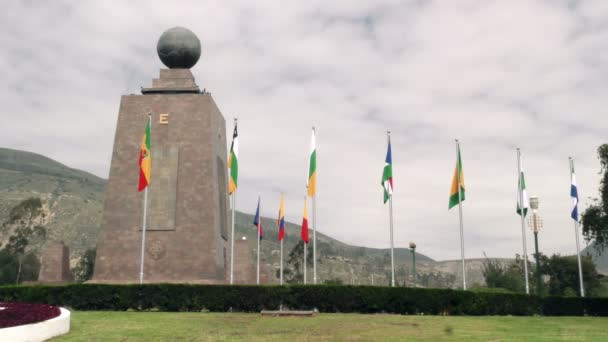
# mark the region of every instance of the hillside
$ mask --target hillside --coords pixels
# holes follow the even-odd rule
[[[44,204],[43,209],[47,218],[46,223],[48,238],[65,241],[70,247],[76,259],[83,254],[86,249],[94,247],[96,242],[99,229],[105,184],[105,180],[88,173],[70,168],[48,158],[32,153],[0,148],[0,220],[4,221],[11,208],[27,198],[36,197],[41,199]],[[10,233],[5,226],[0,231],[0,242],[4,242]]]
[[[43,201],[44,221],[48,231],[48,238],[62,240],[70,247],[72,267],[86,250],[95,247],[100,226],[103,198],[106,181],[89,173],[71,168],[46,157],[33,153],[0,148],[0,221],[4,221],[11,209],[20,202],[31,197],[38,197]],[[371,284],[373,274],[374,284],[388,284],[390,276],[390,263],[389,250],[354,246],[345,244],[317,231],[317,247],[319,252],[318,275],[321,280],[340,278],[344,283]],[[418,277],[417,284],[436,287],[455,287],[460,284],[459,261],[436,262],[427,256],[416,253]],[[271,269],[277,269],[279,265],[279,245],[277,241],[277,231],[275,218],[262,218],[265,228],[265,237],[262,243],[262,261]],[[252,259],[255,254],[255,228],[251,223],[254,217],[248,214],[236,212],[236,238],[246,237],[249,243]],[[397,248],[395,252],[396,262],[396,278],[398,283],[411,282],[411,253],[409,249]],[[299,226],[291,223],[287,223],[284,251],[287,255],[299,240]],[[483,283],[480,270],[481,260],[468,262],[467,276],[470,284]],[[10,233],[7,226],[0,228],[0,242],[6,241]]]

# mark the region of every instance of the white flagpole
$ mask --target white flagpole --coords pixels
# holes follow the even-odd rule
[[[146,227],[147,207],[148,187],[146,187],[144,191],[144,203],[143,212],[142,235],[141,252],[140,259],[140,270],[139,283],[143,285],[144,275],[144,257],[145,245]]]
[[[519,148],[517,148],[518,174],[519,183],[518,186],[518,190],[520,202],[520,213],[522,233],[523,254],[524,260],[525,284],[526,294],[530,294],[528,274],[527,255],[526,239],[525,228],[525,216],[524,218],[525,209],[524,198],[522,186],[521,158],[521,153]]]
[[[261,217],[261,211],[260,206],[261,208],[260,199],[258,208],[259,212],[257,230],[257,263],[256,282],[258,286],[260,283],[260,237]]]
[[[395,280],[394,257],[394,250],[393,227],[393,209],[392,198],[392,194],[391,192],[389,199],[389,214],[390,236],[390,240],[391,262],[391,286],[394,287],[395,285]],[[387,131],[387,141],[389,145],[390,143],[390,131]],[[392,162],[392,154],[391,156],[391,164]],[[391,167],[392,169],[392,164]]]
[[[315,187],[315,193],[312,199],[312,211],[313,211],[312,215],[313,233],[313,284],[317,284],[317,279],[316,256],[316,230],[317,226],[316,222],[316,203],[317,193]],[[316,130],[314,126],[312,127],[315,137],[315,154],[317,150],[316,137]],[[316,154],[315,159],[315,171],[318,165],[317,161],[318,159],[318,154]],[[315,172],[316,174],[316,183],[318,184],[318,172],[316,171]]]
[[[280,243],[280,285],[283,285],[283,240],[281,240]]]
[[[307,267],[306,263],[307,255],[307,244],[304,240],[303,242],[304,246],[304,254],[303,272],[303,283],[306,284],[307,284],[307,273],[306,269]]]
[[[139,283],[143,285],[144,275],[144,262],[145,242],[146,228],[147,210],[148,188],[149,184],[145,187],[144,194],[143,214],[142,225],[142,241],[141,245],[140,264],[140,270]],[[151,133],[151,118],[152,114],[150,112],[148,115],[148,124],[150,128]],[[151,156],[148,157],[151,158]]]
[[[234,189],[231,197],[232,201],[232,207],[231,232],[230,239],[231,237],[230,258],[230,284],[232,285],[234,282],[234,246],[235,224],[235,213],[236,195],[237,189]],[[234,118],[234,124],[236,128],[237,122],[237,118]],[[228,178],[229,176],[229,180],[231,176],[229,173]]]
[[[464,237],[463,230],[463,216],[462,211],[461,188],[461,176],[460,171],[462,166],[460,164],[461,162],[459,152],[459,142],[456,138],[456,147],[457,169],[456,171],[457,175],[458,201],[459,214],[460,232],[461,254],[462,267],[463,285],[463,290],[467,290],[466,280],[465,259]]]
[[[581,297],[585,297],[585,293],[584,288],[582,270],[582,265],[580,255],[579,232],[578,225],[579,227],[578,220],[575,220],[574,224],[575,232],[576,243],[577,255],[578,267],[579,279],[580,293]],[[574,172],[574,164],[573,160],[570,156],[569,158],[571,175],[571,179],[572,181],[572,176]],[[578,191],[578,183],[577,186],[577,193]],[[576,204],[578,207],[578,202]]]
[[[230,284],[232,285],[234,282],[234,245],[235,223],[235,213],[236,193],[236,189],[235,189],[232,194],[232,206],[231,239],[230,260]]]

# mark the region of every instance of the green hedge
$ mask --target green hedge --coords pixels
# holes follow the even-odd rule
[[[0,301],[11,301],[45,303],[64,306],[80,310],[130,310],[195,311],[206,310],[220,312],[230,311],[257,312],[264,309],[275,310],[282,304],[290,309],[305,310],[316,308],[321,312],[345,312],[376,313],[380,312],[408,314],[455,315],[577,315],[608,316],[608,298],[586,298],[540,297],[517,294],[478,292],[441,289],[427,289],[329,285],[307,286],[294,285],[280,286],[158,284],[140,285],[119,285],[73,284],[62,286],[12,286],[0,287]]]

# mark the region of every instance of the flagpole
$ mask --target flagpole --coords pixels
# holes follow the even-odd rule
[[[144,201],[143,212],[142,235],[141,252],[140,259],[140,270],[139,283],[143,285],[144,273],[144,258],[145,244],[146,228],[147,206],[148,188],[146,187],[144,191]]]
[[[140,264],[140,268],[139,283],[143,285],[144,275],[144,260],[145,244],[146,226],[147,210],[148,188],[149,184],[145,187],[144,194],[143,214],[142,225],[142,241],[141,245]],[[151,133],[151,118],[152,114],[148,112],[148,123]]]
[[[307,284],[307,273],[306,269],[307,267],[306,263],[307,255],[307,244],[304,240],[303,242],[304,246],[304,253],[303,272],[303,283],[306,284]]]
[[[579,227],[578,220],[575,220],[574,224],[576,241],[577,257],[578,267],[579,279],[580,293],[581,297],[585,297],[584,285],[583,282],[582,267],[580,255],[579,232],[578,225]],[[573,172],[574,168],[574,164],[573,160],[570,156],[569,159],[570,169],[571,175],[571,179],[572,179]],[[578,207],[578,202],[576,204]]]
[[[257,232],[257,263],[256,282],[258,286],[260,283],[260,236],[261,216],[260,208],[261,204],[259,199],[258,209],[259,215],[258,219]]]
[[[520,213],[522,233],[522,240],[524,261],[525,283],[526,294],[530,294],[529,285],[528,273],[527,256],[526,239],[525,228],[525,212],[523,191],[522,186],[523,186],[522,182],[521,159],[521,152],[519,148],[516,148],[517,152],[518,172],[519,181],[518,188],[520,203]]]
[[[236,193],[237,189],[235,188],[232,193],[231,200],[232,198],[232,209],[231,216],[232,214],[231,223],[231,237],[230,258],[230,284],[232,285],[234,282],[234,246],[235,224],[235,211],[236,197]],[[236,128],[237,122],[237,118],[234,118],[234,124]],[[228,175],[230,179],[230,173],[229,175]],[[229,184],[231,183],[229,179]]]
[[[313,213],[312,212],[313,235],[313,284],[317,284],[317,279],[316,258],[316,226],[317,228],[316,221],[316,200],[317,196],[316,189],[316,184],[315,186],[315,193],[312,199],[312,207]],[[316,152],[316,131],[314,125],[312,128],[315,135],[315,154]],[[316,159],[317,155],[315,158],[315,174],[316,172],[316,165],[317,167]],[[318,178],[314,181],[318,183]]]
[[[465,255],[463,225],[462,203],[461,190],[461,162],[459,152],[459,142],[456,138],[456,147],[457,169],[457,177],[458,199],[459,216],[460,232],[461,256],[462,266],[463,290],[467,290],[466,280],[465,261]]]
[[[231,232],[230,265],[230,284],[232,285],[234,282],[234,247],[235,215],[235,211],[236,193],[236,189],[235,189],[232,194],[231,198],[232,206]]]
[[[392,194],[390,194],[389,201],[389,216],[390,236],[390,240],[391,262],[391,286],[394,287],[395,285],[395,281],[394,258],[394,250],[393,227],[393,211],[392,198]],[[387,131],[387,141],[389,145],[390,143],[390,131]]]
[[[281,239],[280,244],[280,285],[283,285],[283,239]]]

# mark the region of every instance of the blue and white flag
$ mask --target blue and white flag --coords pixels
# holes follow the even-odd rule
[[[572,219],[578,222],[578,204],[579,200],[578,195],[577,186],[574,168],[574,164],[572,160],[571,162],[571,184],[570,197],[572,198],[573,202],[573,208],[571,214]]]

